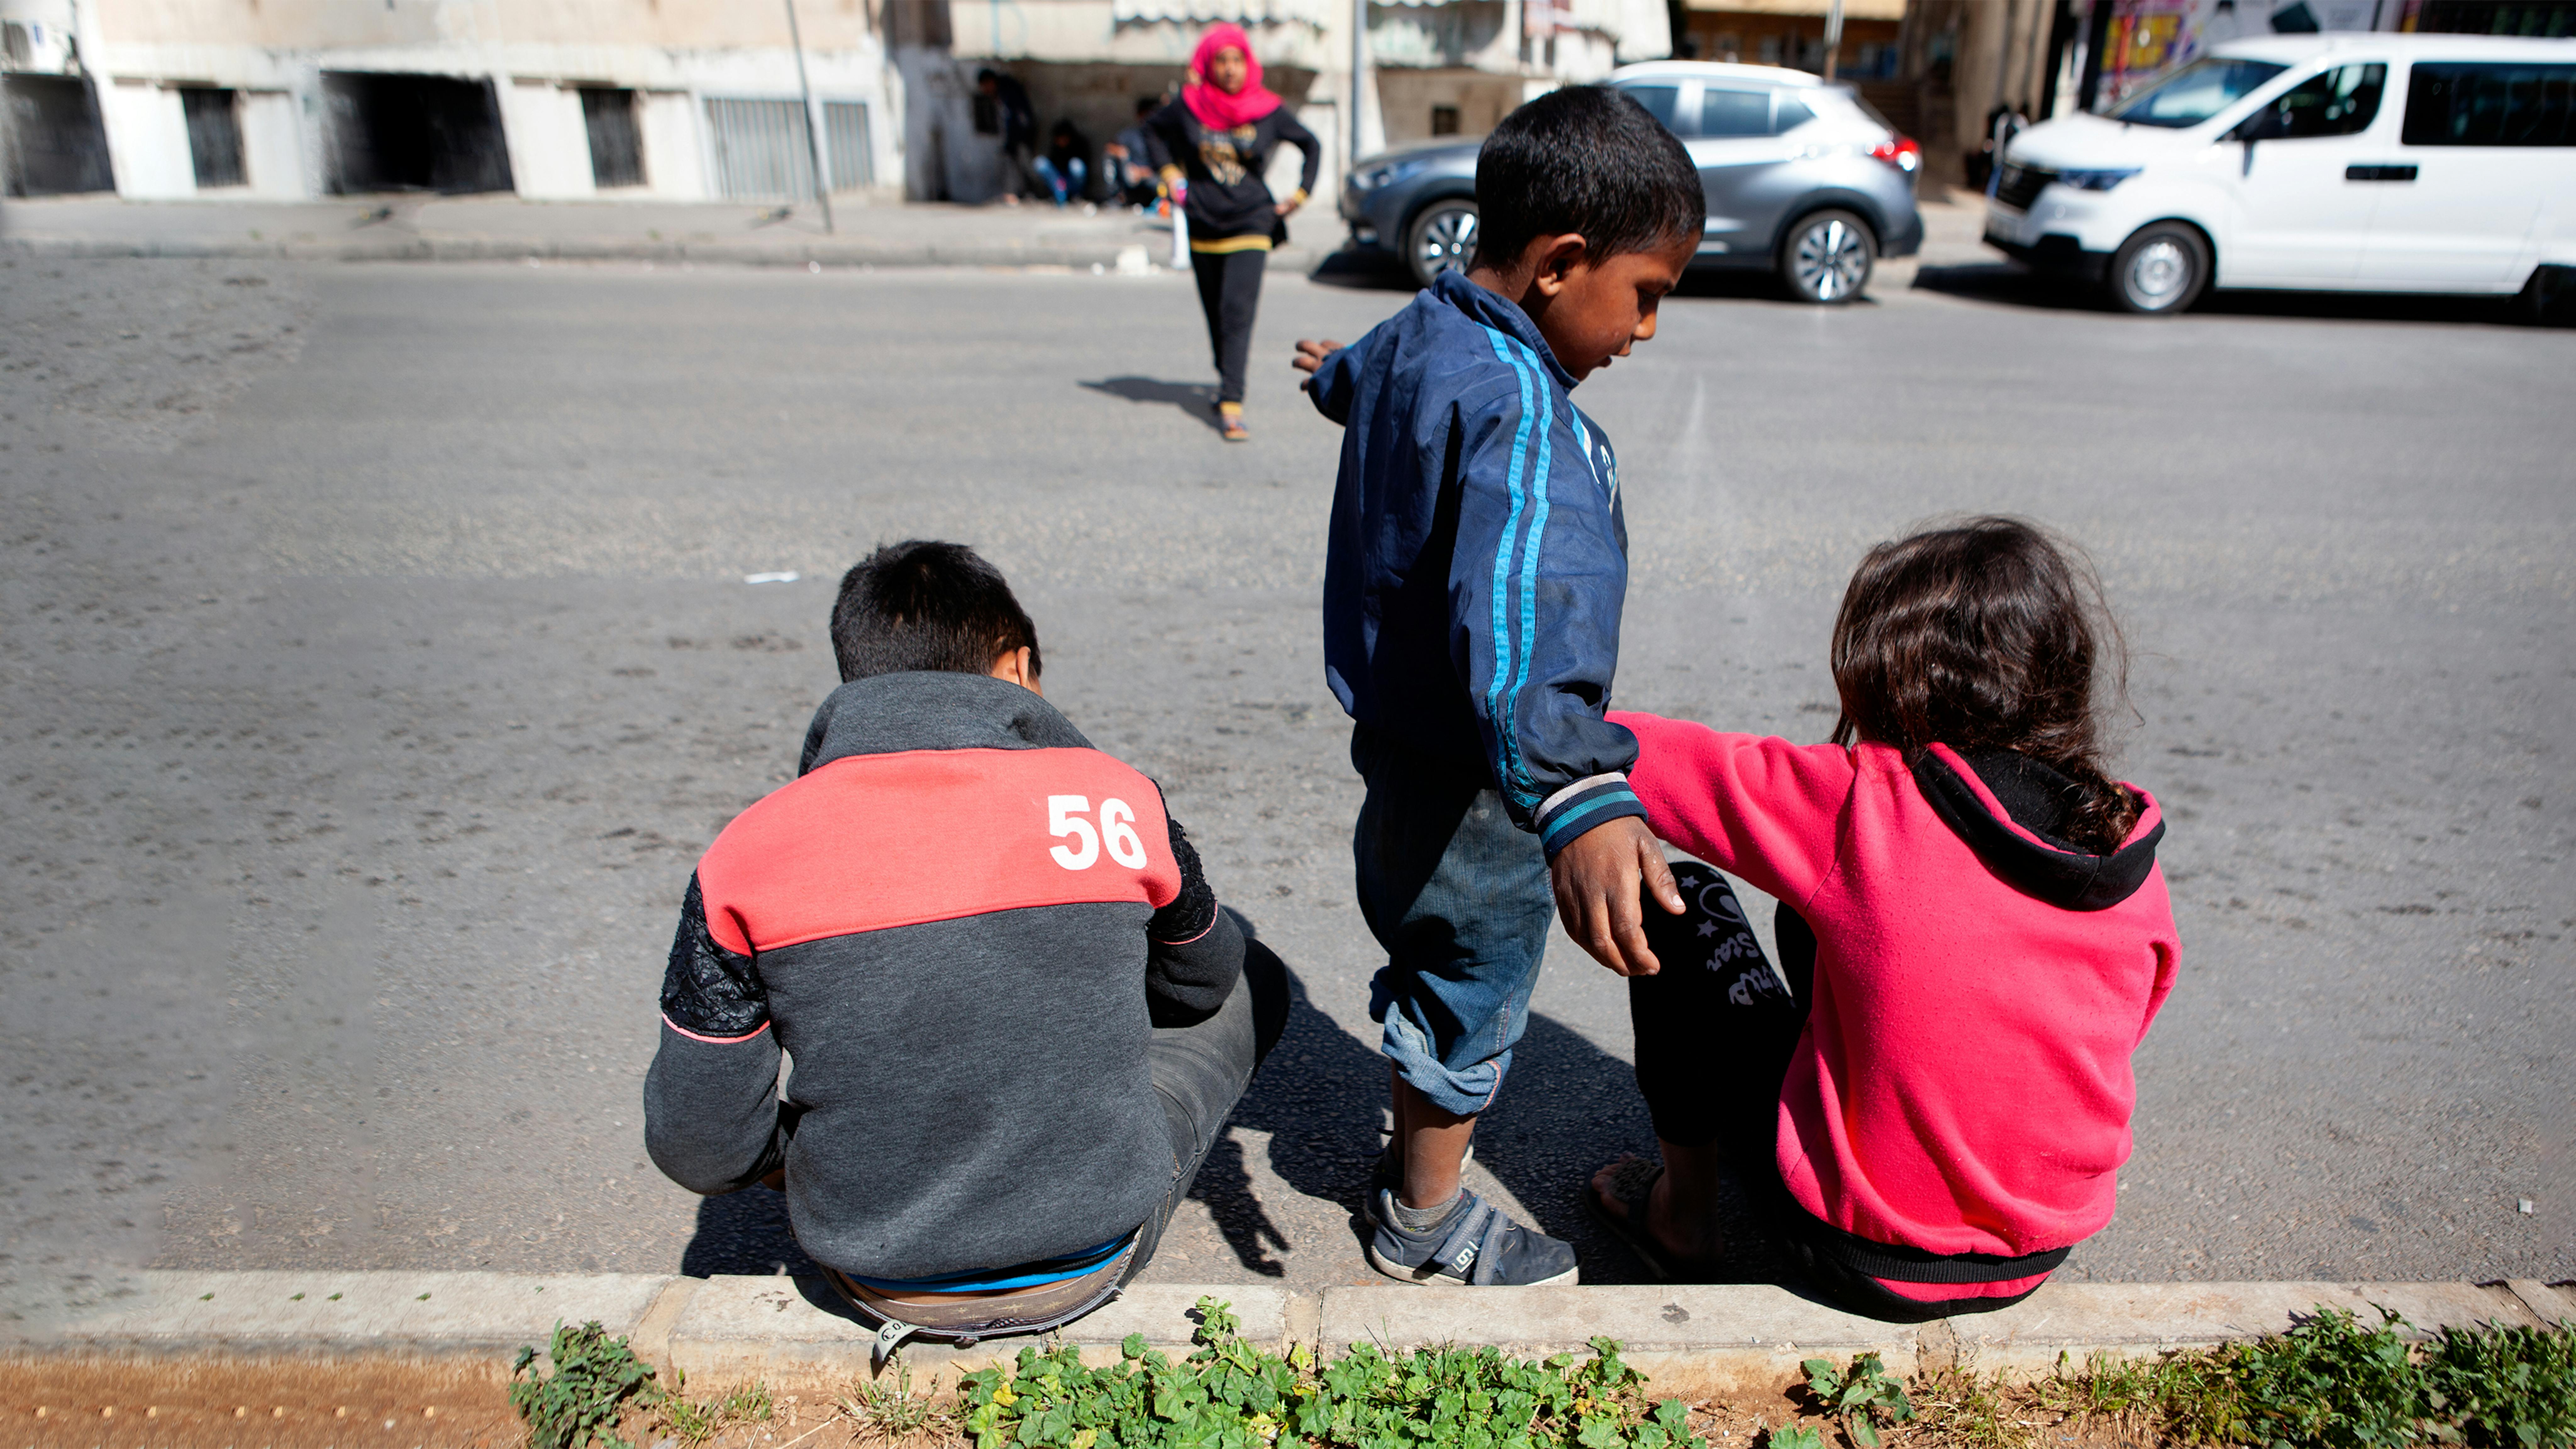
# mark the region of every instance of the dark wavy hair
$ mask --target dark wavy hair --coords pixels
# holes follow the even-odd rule
[[[844,683],[890,672],[921,671],[989,672],[1000,654],[1023,647],[1030,649],[1029,670],[1034,678],[1043,668],[1035,627],[999,571],[964,544],[914,539],[882,546],[848,571],[842,580],[829,623],[837,663]]]
[[[1840,745],[1866,740],[1898,748],[1913,762],[1935,741],[1962,752],[2005,750],[2037,760],[2072,780],[2083,792],[2065,832],[2077,845],[2106,854],[2126,838],[2140,811],[2134,793],[2109,779],[2103,767],[2101,695],[2126,700],[2126,644],[2107,606],[2098,574],[2079,547],[2019,518],[1984,516],[1922,530],[1869,550],[1847,588],[1832,636],[1831,663],[1842,710],[1831,738]]]

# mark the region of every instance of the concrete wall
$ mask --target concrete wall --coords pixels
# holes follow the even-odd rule
[[[329,116],[319,79],[324,70],[431,74],[492,83],[518,194],[545,199],[708,199],[711,182],[702,100],[710,96],[793,100],[800,93],[783,5],[710,0],[405,0],[390,6],[331,0],[90,0],[78,8],[80,52],[99,79],[101,114],[122,195],[157,198],[197,196],[178,85],[208,85],[237,91],[249,194],[278,198],[319,196],[329,174]],[[871,25],[880,0],[796,0],[815,100],[868,106],[871,174],[882,184],[898,183],[907,169],[902,78]],[[578,88],[588,83],[635,90],[646,184],[601,192],[594,183]],[[0,0],[6,15],[72,13],[68,0]]]

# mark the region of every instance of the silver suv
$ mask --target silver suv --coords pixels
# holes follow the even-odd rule
[[[1844,304],[1863,291],[1877,256],[1911,256],[1921,243],[1922,225],[1914,200],[1921,150],[1848,89],[1806,73],[1773,67],[1674,61],[1625,66],[1606,81],[1638,100],[1681,139],[1701,175],[1709,212],[1695,267],[1775,270],[1796,297],[1818,304]],[[1473,175],[1481,141],[1446,142],[1370,158],[1352,167],[1338,206],[1357,248],[1396,250],[1422,284],[1473,257],[1477,220]]]

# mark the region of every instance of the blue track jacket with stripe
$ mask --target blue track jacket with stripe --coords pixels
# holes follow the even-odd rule
[[[1325,654],[1329,685],[1353,719],[1491,781],[1517,823],[1539,834],[1549,856],[1596,825],[1644,811],[1624,779],[1638,752],[1633,735],[1605,719],[1616,661],[1628,558],[1615,459],[1607,440],[1570,402],[1573,382],[1528,316],[1513,302],[1450,271],[1358,342],[1328,355],[1310,383],[1315,406],[1346,429],[1331,523],[1324,596]]]

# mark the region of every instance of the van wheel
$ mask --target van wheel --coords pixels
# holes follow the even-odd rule
[[[1406,258],[1418,285],[1429,287],[1440,273],[1468,266],[1475,252],[1480,214],[1476,201],[1466,198],[1453,198],[1435,202],[1424,209],[1407,228]]]
[[[2211,270],[2209,247],[2197,230],[2181,223],[2161,222],[2146,226],[2130,236],[2114,255],[2108,277],[2109,296],[2117,307],[2132,314],[2159,315],[2183,312],[2195,304],[2205,290]]]
[[[1867,223],[1855,213],[1828,208],[1798,220],[1783,242],[1778,265],[1781,279],[1798,300],[1817,305],[1845,305],[1863,292],[1874,268],[1877,242]]]

